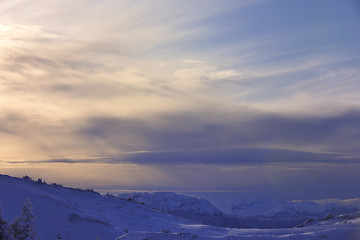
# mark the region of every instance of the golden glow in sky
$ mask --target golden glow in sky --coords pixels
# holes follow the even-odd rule
[[[223,188],[236,189],[261,188],[262,184],[274,178],[273,169],[278,165],[280,179],[272,182],[281,182],[296,176],[305,176],[309,168],[328,161],[329,175],[336,164],[350,161],[353,165],[360,155],[359,146],[360,87],[359,6],[351,2],[306,1],[301,3],[282,1],[104,1],[86,0],[80,1],[11,0],[0,3],[0,172],[19,176],[27,174],[65,183],[84,185],[88,182],[97,182],[99,186],[120,186],[130,188],[187,188],[191,186],[187,179],[199,181],[197,188],[219,190]],[[238,176],[250,167],[259,177],[258,181]],[[212,176],[218,176],[218,183],[211,180]],[[295,175],[286,175],[287,170]]]

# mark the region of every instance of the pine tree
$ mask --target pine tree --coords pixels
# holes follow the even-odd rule
[[[35,217],[33,213],[32,214],[33,207],[29,199],[26,199],[22,209],[22,215],[18,217],[17,216],[12,224],[11,223],[12,233],[13,237],[17,240],[35,240],[37,239],[36,235],[37,235],[33,227],[34,227],[35,223]]]
[[[5,219],[3,219],[2,214],[2,210],[0,207],[0,239],[3,240],[13,240],[12,236],[10,234],[10,227]]]

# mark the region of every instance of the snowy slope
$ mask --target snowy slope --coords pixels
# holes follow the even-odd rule
[[[294,227],[305,221],[306,219],[313,218],[322,218],[329,215],[336,215],[345,214],[358,211],[360,210],[360,199],[339,200],[333,199],[329,199],[325,200],[299,201],[254,201],[246,203],[232,204],[230,210],[228,210],[229,214],[239,217],[242,226],[246,227],[269,228]]]
[[[19,214],[25,198],[29,198],[33,204],[36,217],[36,229],[43,240],[62,239],[76,240],[87,239],[126,239],[130,240],[143,239],[180,239],[255,239],[259,240],[270,239],[296,239],[303,240],[307,239],[356,240],[360,239],[360,212],[355,212],[350,214],[308,221],[298,228],[264,229],[248,229],[226,228],[201,224],[197,224],[192,220],[176,217],[168,213],[179,210],[186,212],[200,213],[209,216],[216,215],[220,212],[205,200],[189,198],[168,193],[158,194],[154,197],[147,195],[148,205],[131,200],[108,196],[104,196],[94,192],[54,186],[27,180],[0,175],[0,203],[3,210],[3,216],[10,222]],[[159,208],[157,201],[163,204],[163,208]]]
[[[128,201],[125,201],[115,197],[103,196],[97,193],[82,191],[74,189],[58,187],[44,184],[39,184],[33,181],[9,177],[0,175],[0,203],[3,210],[3,215],[10,223],[16,216],[20,215],[22,205],[26,197],[34,204],[34,213],[36,216],[36,229],[44,240],[57,239],[58,234],[63,239],[96,239],[97,236],[101,239],[114,239],[126,231],[138,231],[142,230],[153,231],[159,231],[165,228],[173,230],[179,229],[179,224],[190,224],[191,222],[176,218],[165,213],[151,209],[145,206]]]
[[[141,202],[150,207],[153,208],[169,212],[181,211],[188,212],[195,212],[199,214],[208,215],[220,215],[223,213],[215,207],[208,201],[204,199],[193,197],[188,196],[181,194],[177,194],[173,192],[155,192],[151,193],[145,192],[135,192],[131,193],[122,193],[117,196],[124,199],[129,199],[141,203]]]
[[[188,240],[192,239],[203,240],[209,239],[238,240],[318,240],[322,239],[327,240],[360,240],[360,218],[357,217],[345,220],[339,217],[333,219],[320,221],[316,220],[308,226],[300,228],[270,229],[223,229],[223,231],[216,231],[216,229],[210,229],[206,226],[183,226],[188,231],[175,233],[143,232],[134,232],[123,235],[118,238],[118,240],[134,240],[138,239],[155,240]],[[214,234],[209,234],[212,230]]]
[[[324,200],[298,201],[254,201],[246,203],[231,204],[231,209],[227,211],[233,215],[240,216],[255,216],[257,215],[268,216],[325,216],[329,214],[343,214],[352,212],[360,210],[360,199],[337,200],[335,199],[328,199]]]
[[[195,223],[199,223],[222,227],[242,227],[241,222],[237,218],[228,216],[222,212],[214,206],[207,200],[201,198],[193,197],[181,194],[177,194],[173,192],[156,192],[152,193],[144,192],[135,192],[133,193],[127,193],[119,194],[118,197],[125,200],[128,200],[142,204],[149,207],[153,209],[159,210],[170,214],[176,216],[194,221]]]

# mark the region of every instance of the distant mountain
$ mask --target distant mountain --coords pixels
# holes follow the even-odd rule
[[[230,212],[232,215],[244,217],[245,216],[285,216],[289,217],[310,216],[314,216],[318,217],[325,216],[329,214],[333,214],[336,215],[349,213],[360,210],[360,199],[356,198],[354,199],[343,200],[331,199],[320,200],[302,201],[253,201],[246,203],[242,203],[232,204]]]
[[[242,227],[241,222],[238,218],[229,216],[225,214],[218,209],[207,200],[201,198],[193,197],[181,194],[177,194],[173,192],[156,192],[152,193],[144,192],[135,192],[133,193],[127,193],[119,194],[118,197],[122,199],[132,201],[149,207],[153,209],[162,211],[172,215],[193,221],[193,222],[222,227],[238,228]]]

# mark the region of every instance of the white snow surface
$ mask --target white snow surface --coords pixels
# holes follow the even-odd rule
[[[235,239],[255,239],[259,240],[270,239],[297,239],[301,240],[308,239],[355,240],[360,239],[360,213],[356,212],[331,218],[309,221],[300,228],[260,229],[248,229],[226,228],[202,224],[197,224],[190,220],[173,216],[167,213],[179,209],[185,212],[197,211],[204,215],[216,215],[218,210],[205,200],[198,199],[198,203],[192,202],[197,199],[188,200],[186,196],[177,196],[167,193],[149,197],[155,205],[157,197],[161,203],[166,202],[165,208],[161,211],[154,209],[154,205],[150,206],[133,201],[124,200],[117,197],[106,196],[93,192],[61,187],[38,183],[33,181],[0,175],[0,203],[4,217],[9,223],[21,213],[21,207],[25,199],[29,198],[34,206],[34,213],[36,217],[36,229],[43,240],[62,239],[76,240],[107,239],[126,239],[130,240],[141,239],[153,240],[170,239]],[[179,202],[184,198],[184,206]],[[167,197],[171,200],[161,199]]]
[[[219,215],[224,214],[219,210],[207,200],[200,198],[193,197],[181,194],[177,194],[173,192],[156,192],[152,193],[144,192],[134,192],[132,193],[122,193],[117,196],[123,199],[130,199],[136,202],[144,204],[152,208],[168,212],[174,212],[178,211],[191,212],[200,214],[205,215]]]
[[[244,217],[247,216],[277,216],[281,215],[286,216],[319,216],[317,217],[325,216],[329,214],[343,214],[352,212],[360,210],[360,198],[356,198],[352,199],[343,200],[333,199],[316,200],[279,201],[257,201],[234,203],[229,206],[231,207],[224,211],[232,215]]]

